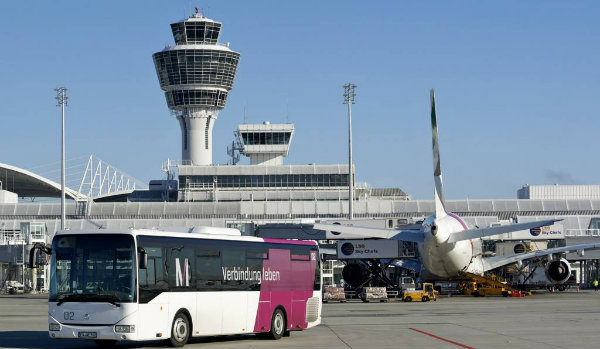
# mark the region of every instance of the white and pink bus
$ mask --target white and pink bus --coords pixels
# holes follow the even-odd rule
[[[278,339],[292,332],[317,326],[321,320],[321,268],[317,243],[313,241],[282,240],[240,236],[240,232],[233,229],[203,227],[192,233],[170,232],[154,230],[116,230],[60,231],[56,233],[51,248],[36,245],[30,253],[30,264],[34,264],[36,248],[51,254],[51,284],[49,298],[49,334],[51,338],[77,338],[97,341],[101,345],[109,345],[119,340],[167,340],[171,346],[183,346],[191,337],[255,333]]]

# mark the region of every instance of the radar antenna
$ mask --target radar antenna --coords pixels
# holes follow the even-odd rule
[[[232,143],[231,147],[227,146],[227,153],[231,158],[231,160],[227,163],[231,165],[236,165],[240,160],[240,154],[243,150],[244,149],[239,138],[239,132],[235,131],[237,132],[234,132],[235,138],[232,142]]]

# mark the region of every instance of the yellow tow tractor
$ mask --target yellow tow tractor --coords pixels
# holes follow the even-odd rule
[[[431,300],[437,301],[438,293],[434,288],[432,283],[423,283],[422,289],[417,290],[413,289],[408,289],[403,292],[402,298],[404,302],[410,302],[414,301],[423,302],[427,302]]]

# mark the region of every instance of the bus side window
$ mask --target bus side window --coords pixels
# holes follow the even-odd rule
[[[223,280],[221,268],[221,252],[217,249],[196,248],[196,286],[197,290],[211,290],[213,291],[221,288],[222,279]]]
[[[139,269],[139,283],[140,287],[147,287],[151,285],[154,285],[156,281],[156,276],[155,259],[153,258],[149,258],[148,261],[147,268],[145,269]]]
[[[268,259],[268,248],[252,247],[246,248],[246,262],[248,269],[251,273],[249,279],[247,283],[248,288],[247,289],[251,291],[260,291],[260,286],[262,274],[263,261]]]
[[[181,239],[182,240],[171,243],[167,246],[167,251],[169,263],[167,270],[169,288],[180,288],[195,287],[194,284],[196,280],[195,276],[193,272],[195,269],[195,249],[189,245],[188,241]]]
[[[166,276],[164,274],[164,259],[163,257],[164,253],[162,247],[153,247],[145,246],[143,247],[148,254],[148,262],[147,269],[139,269],[139,291],[140,303],[147,303],[163,291],[168,291],[168,285],[165,280]]]
[[[296,260],[309,261],[317,256],[313,257],[314,253],[315,249],[311,249],[307,246],[294,246],[294,247],[290,249],[290,254],[291,260]]]
[[[309,275],[312,273],[310,251],[306,246],[294,246],[290,248],[290,260],[291,270],[293,275]],[[309,290],[315,285],[310,285],[310,281],[305,278],[292,278],[291,283],[293,288],[299,290]]]
[[[313,254],[316,256],[316,261],[315,274],[314,285],[313,290],[321,290],[321,261],[319,257],[319,253],[318,250],[311,250],[311,259]]]
[[[246,252],[244,247],[225,246],[222,250],[222,267],[224,272],[231,271],[231,272],[238,271],[244,271],[246,268]],[[223,289],[232,290],[245,290],[248,282],[238,273],[231,273],[229,278],[223,281]]]

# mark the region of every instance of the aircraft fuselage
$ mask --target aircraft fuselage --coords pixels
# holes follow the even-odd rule
[[[467,240],[455,242],[448,242],[449,237],[454,233],[468,229],[466,223],[459,217],[449,212],[446,216],[438,218],[434,215],[427,218],[423,224],[423,231],[425,238],[423,243],[418,244],[419,251],[427,279],[433,278],[448,279],[460,276],[460,272],[468,271],[481,273],[476,266],[480,256],[481,248],[479,241]]]

